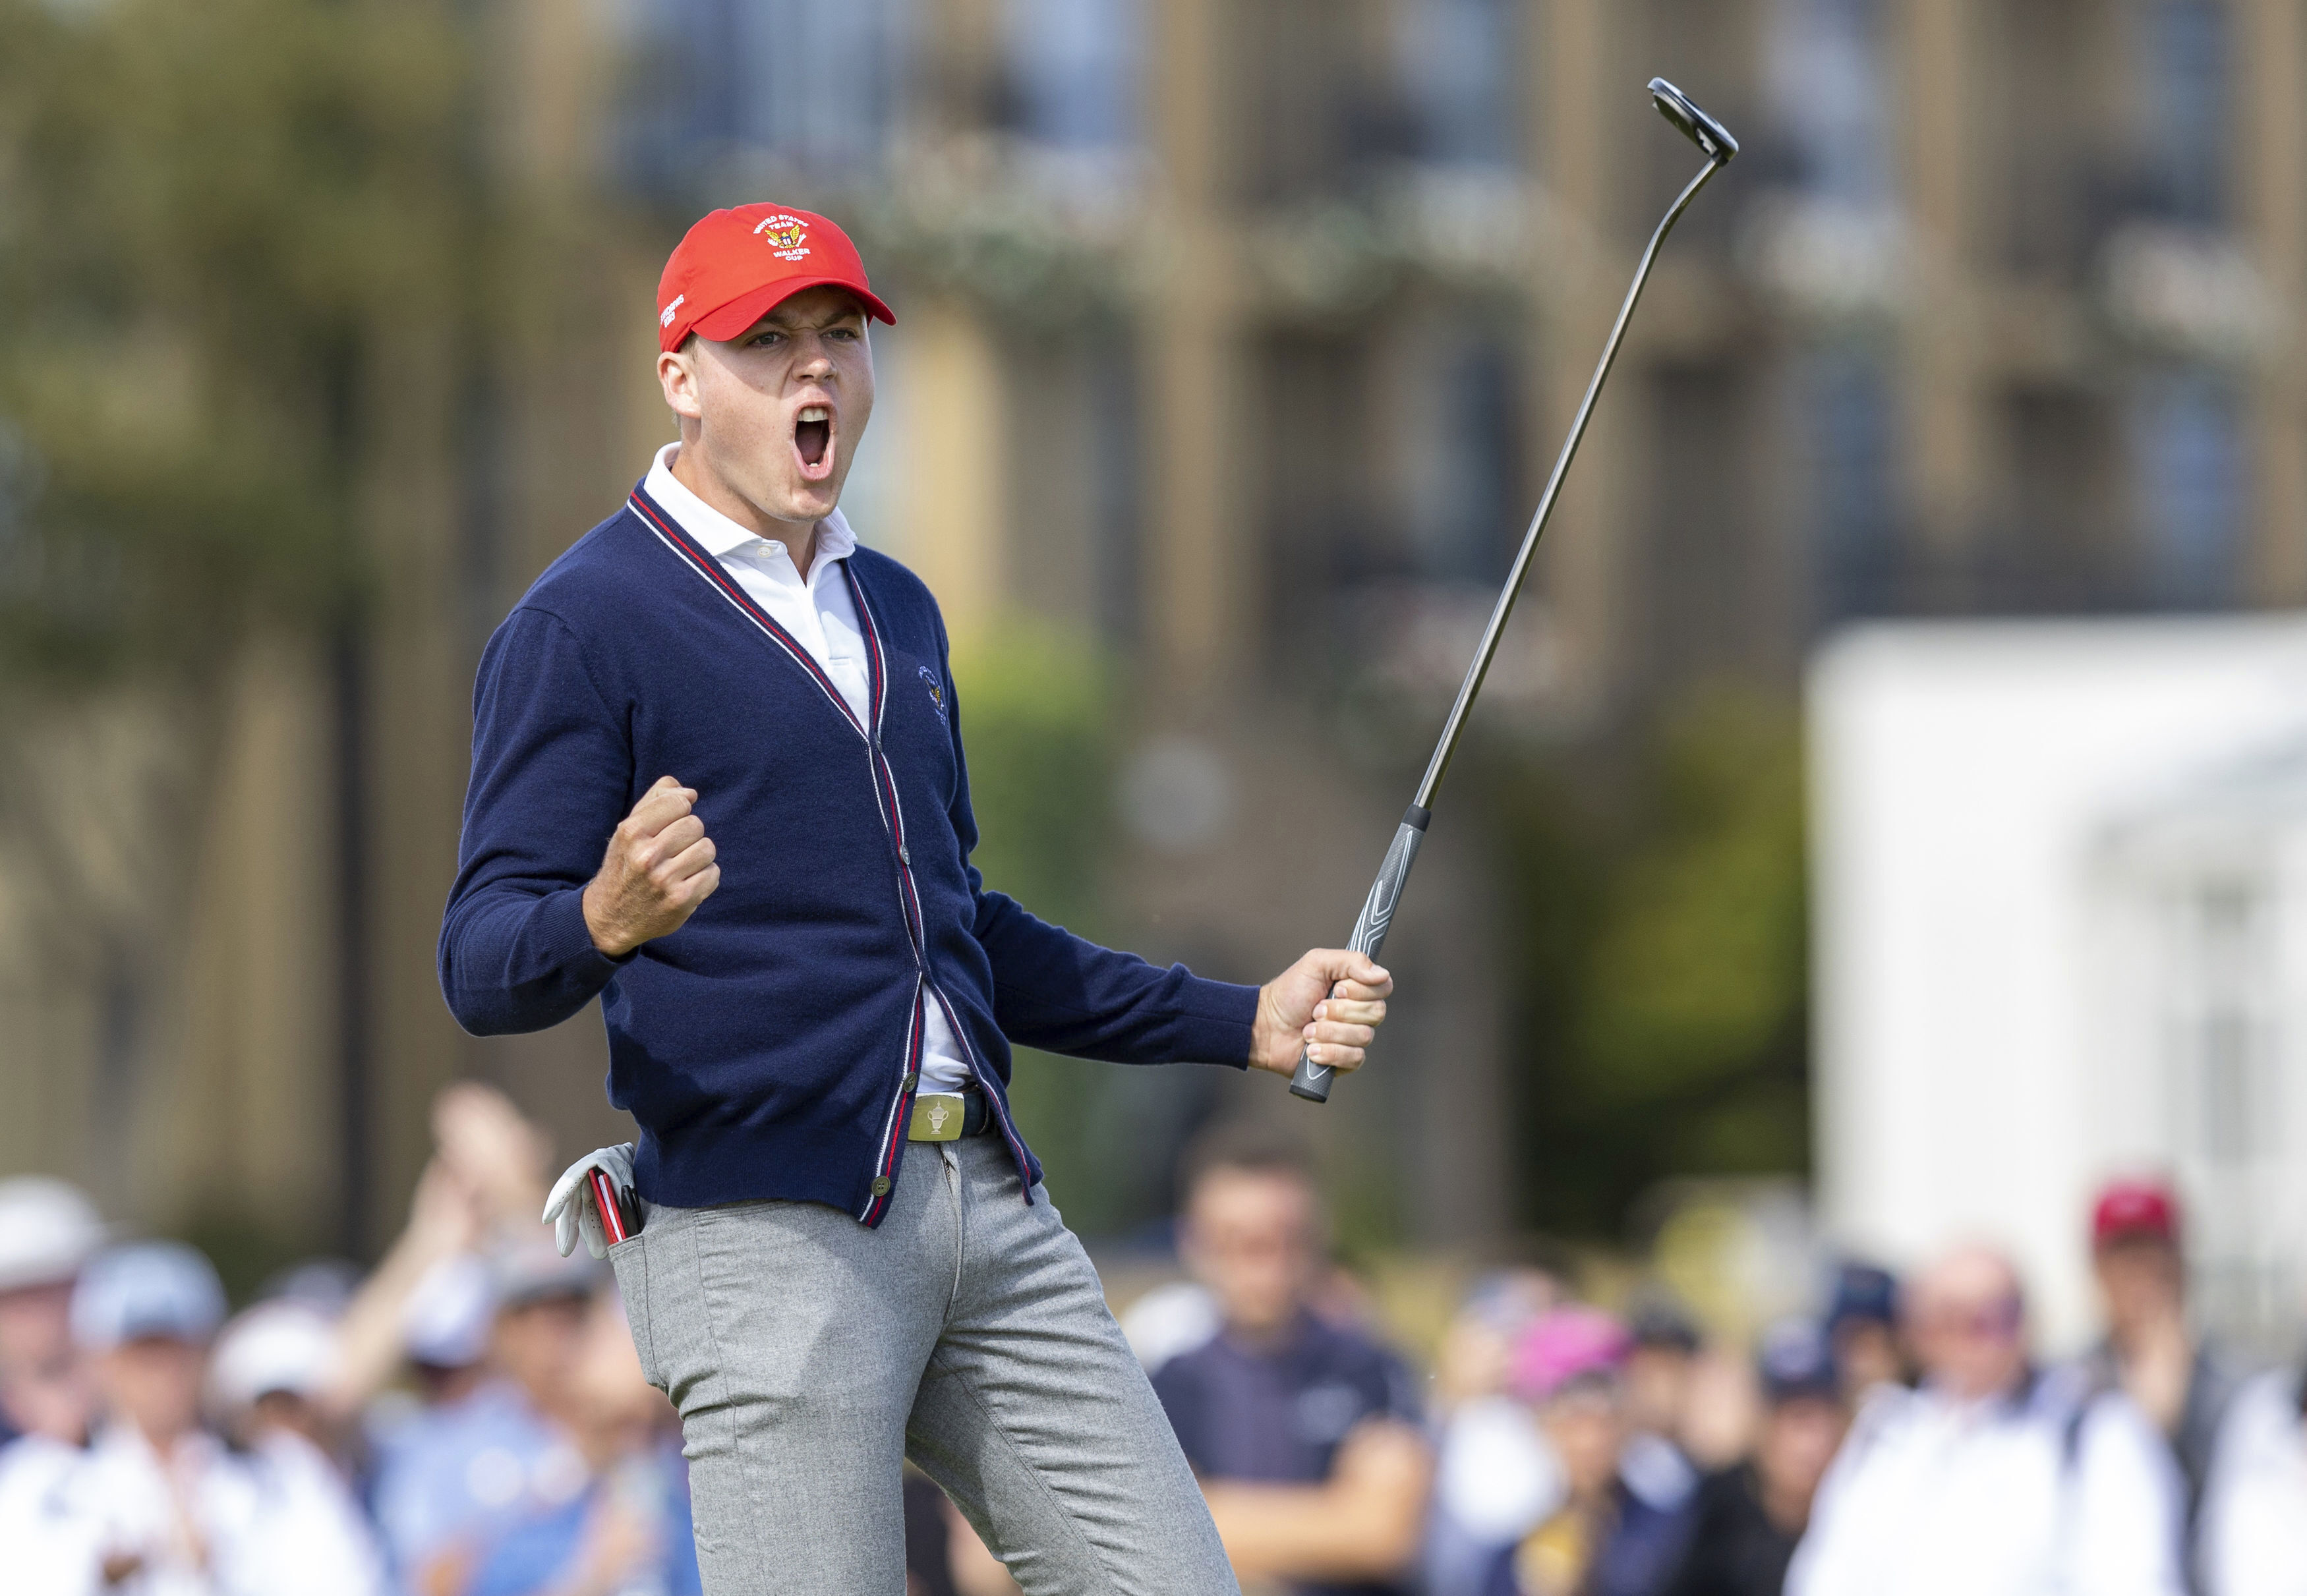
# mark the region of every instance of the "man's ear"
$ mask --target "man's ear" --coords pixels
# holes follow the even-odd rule
[[[702,419],[696,365],[698,341],[693,334],[677,351],[660,353],[656,366],[665,400],[676,415],[690,422]]]

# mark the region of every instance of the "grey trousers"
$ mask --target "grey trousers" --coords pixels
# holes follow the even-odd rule
[[[904,1596],[901,1458],[909,1457],[940,1485],[1030,1596],[1233,1596],[1239,1589],[1202,1497],[1149,1383],[1114,1323],[1086,1255],[1040,1188],[1030,1208],[1001,1139],[983,1135],[956,1143],[908,1143],[891,1208],[877,1230],[825,1205],[768,1200],[696,1209],[648,1208],[640,1234],[610,1250],[643,1368],[682,1415],[700,1566],[707,1596]]]

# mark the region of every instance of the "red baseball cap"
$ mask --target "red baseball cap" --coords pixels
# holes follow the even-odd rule
[[[813,286],[836,286],[855,293],[871,316],[894,326],[896,316],[871,290],[857,248],[840,228],[820,215],[773,204],[761,203],[715,210],[692,226],[668,260],[656,293],[661,350],[675,351],[691,331],[714,341],[736,337],[790,295]]]
[[[2151,1180],[2123,1180],[2112,1182],[2103,1189],[2093,1208],[2092,1237],[2094,1250],[2124,1240],[2145,1238],[2176,1245],[2180,1223],[2175,1196],[2166,1185]]]

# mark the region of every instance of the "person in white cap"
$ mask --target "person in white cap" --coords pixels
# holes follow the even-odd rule
[[[183,1244],[143,1242],[101,1253],[84,1271],[72,1300],[73,1333],[91,1358],[106,1420],[85,1452],[53,1446],[39,1461],[0,1474],[0,1541],[11,1588],[64,1596],[373,1596],[382,1589],[379,1562],[347,1494],[327,1468],[305,1457],[232,1450],[200,1421],[202,1379],[209,1345],[225,1316],[224,1292],[205,1257]]]
[[[75,1443],[84,1438],[90,1411],[87,1379],[71,1337],[69,1319],[73,1286],[85,1263],[105,1244],[107,1233],[93,1205],[78,1189],[58,1179],[28,1175],[0,1182],[0,1444],[26,1432]]]
[[[229,1434],[244,1446],[259,1449],[278,1437],[295,1437],[324,1455],[334,1447],[337,1428],[328,1401],[339,1362],[336,1327],[329,1316],[305,1302],[276,1299],[259,1303],[234,1319],[216,1342],[208,1376],[210,1406]]]

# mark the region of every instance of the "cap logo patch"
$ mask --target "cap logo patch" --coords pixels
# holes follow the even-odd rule
[[[807,235],[806,225],[800,218],[788,214],[778,214],[766,218],[755,226],[754,234],[764,237],[780,259],[791,260],[806,257],[811,252],[804,245]]]
[[[670,328],[680,307],[685,300],[685,293],[677,296],[660,313],[660,327]]]

